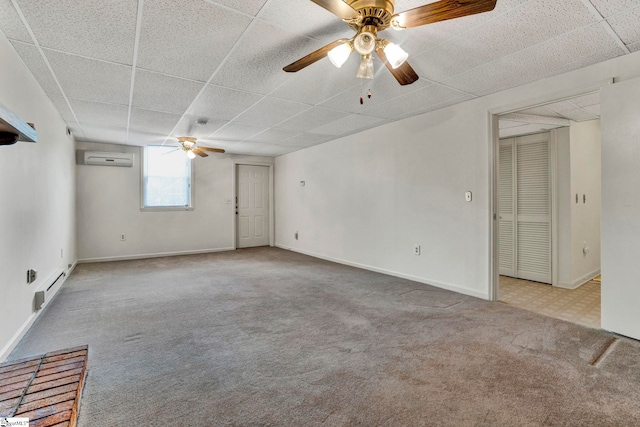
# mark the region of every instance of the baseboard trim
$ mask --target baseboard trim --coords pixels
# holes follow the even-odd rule
[[[466,295],[486,300],[489,300],[489,294],[480,292],[448,283],[436,281],[391,270],[380,268],[365,264],[357,263],[346,260],[317,253],[296,248],[286,246],[276,243],[275,246],[282,249],[288,250],[321,259],[353,267],[375,272],[416,282],[428,285]]]
[[[575,289],[579,287],[601,273],[601,269],[599,268],[571,282],[565,282],[559,281],[556,287],[567,289]]]
[[[77,261],[72,264],[72,266],[65,273],[52,289],[51,293],[49,298],[41,309],[32,313],[4,347],[0,351],[0,363],[4,362],[13,350],[35,322],[38,318],[47,308],[55,298],[65,282],[77,265]]]
[[[120,261],[135,260],[153,258],[169,257],[173,256],[190,255],[202,254],[220,252],[231,251],[235,250],[235,247],[225,247],[227,248],[222,248],[199,250],[180,251],[157,253],[121,256],[107,257],[101,257],[80,259],[76,262],[80,264],[86,263],[105,262]]]

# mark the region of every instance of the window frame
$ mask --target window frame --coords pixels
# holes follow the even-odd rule
[[[192,160],[189,161],[190,167],[189,187],[190,193],[190,204],[183,206],[145,206],[145,194],[146,188],[145,183],[145,179],[147,167],[147,147],[153,146],[158,147],[163,147],[163,145],[150,144],[141,148],[140,183],[140,211],[145,212],[159,212],[182,211],[193,211],[195,208],[195,162]]]

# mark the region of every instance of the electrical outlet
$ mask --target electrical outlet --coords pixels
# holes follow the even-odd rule
[[[121,234],[120,237],[120,241],[124,241],[126,240],[126,236],[125,234]]]
[[[421,246],[416,244],[415,246],[414,244],[413,251],[414,255],[419,256],[421,253]]]

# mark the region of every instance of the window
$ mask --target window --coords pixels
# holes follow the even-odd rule
[[[174,147],[160,146],[145,146],[144,151],[144,160],[142,182],[142,209],[189,210],[193,209],[193,194],[192,181],[193,173],[191,160],[187,157],[183,151]]]

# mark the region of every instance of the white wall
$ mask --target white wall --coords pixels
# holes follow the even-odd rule
[[[80,261],[97,261],[134,258],[166,254],[191,253],[233,249],[235,210],[233,187],[234,174],[232,162],[243,160],[274,164],[274,158],[212,154],[206,158],[194,159],[195,177],[194,211],[164,211],[152,212],[140,210],[141,147],[78,142],[77,150],[116,151],[130,151],[135,153],[134,168],[77,165],[78,251]],[[126,235],[126,241],[119,240],[121,233]]]
[[[572,244],[572,284],[576,287],[600,273],[601,243],[600,229],[601,213],[601,141],[600,120],[594,120],[571,124],[570,131],[571,157],[571,168],[572,220],[571,224]],[[579,194],[579,203],[575,204],[575,194]],[[588,247],[588,253],[584,254],[583,247]],[[586,194],[586,204],[582,199]]]
[[[501,113],[595,90],[614,76],[622,80],[640,75],[640,52],[582,69],[408,119],[276,158],[276,244],[282,247],[401,276],[486,298],[491,296],[490,254],[493,238],[491,221],[493,190],[491,183],[493,148],[490,113]],[[412,254],[412,244],[422,244],[422,256]],[[473,190],[474,200],[470,203],[464,202],[464,193]],[[300,240],[294,240],[294,231],[300,231]],[[306,187],[300,187],[299,180],[306,180]]]
[[[558,248],[558,286],[571,289],[576,288],[600,273],[600,253],[601,241],[600,237],[601,205],[601,148],[600,119],[582,122],[572,122],[571,126],[556,130],[557,140],[557,188],[558,220],[557,224]],[[582,199],[586,194],[586,204]],[[586,245],[588,254],[583,250]],[[578,203],[576,203],[576,194],[578,194]]]
[[[558,240],[557,245],[557,257],[553,258],[557,260],[557,264],[552,267],[557,269],[557,281],[556,285],[563,287],[572,287],[573,278],[572,265],[572,249],[573,251],[571,230],[572,218],[572,207],[575,201],[572,195],[571,180],[571,152],[570,129],[568,126],[550,131],[555,134],[556,158],[556,200],[557,218],[555,226],[556,230],[555,236]]]
[[[639,278],[640,238],[640,200],[638,196],[638,186],[640,179],[640,78],[617,84],[604,89],[601,94],[602,122],[602,300],[602,327],[640,340],[640,284]]]
[[[35,319],[33,301],[35,289],[43,285],[54,272],[68,270],[68,265],[76,262],[74,141],[66,133],[66,126],[41,88],[22,62],[6,38],[0,32],[0,103],[26,121],[33,122],[37,127],[38,140],[36,144],[21,142],[11,146],[0,147],[0,314],[0,362],[6,357],[21,335]],[[30,268],[38,271],[38,280],[30,285],[26,285],[26,272]]]

